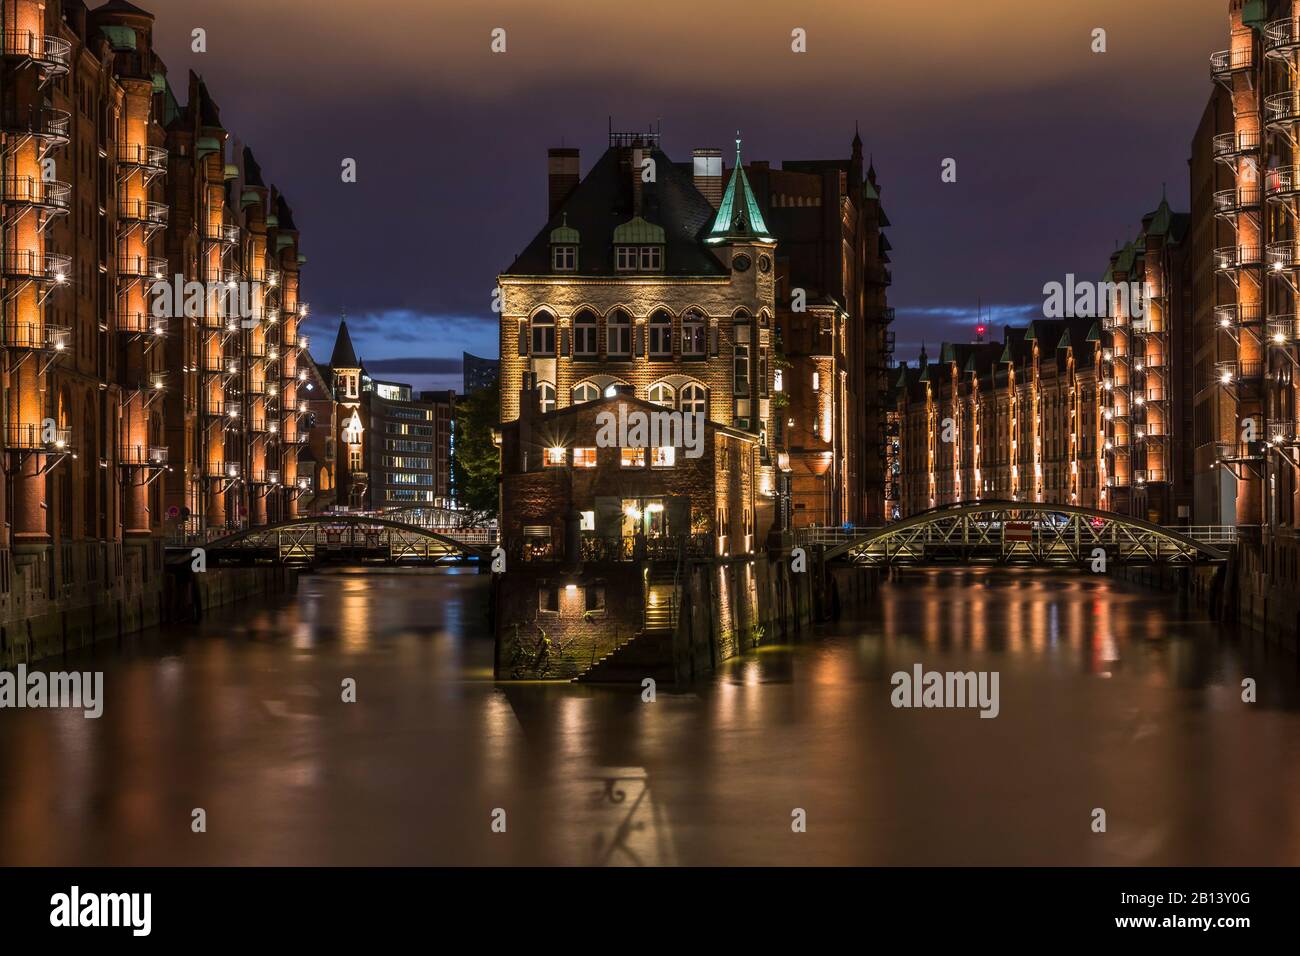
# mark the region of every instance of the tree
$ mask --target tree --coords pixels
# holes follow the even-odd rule
[[[457,400],[455,415],[455,449],[451,460],[458,503],[468,511],[468,524],[481,524],[496,518],[499,505],[499,451],[493,439],[493,430],[499,421],[500,409],[500,384],[494,383]]]

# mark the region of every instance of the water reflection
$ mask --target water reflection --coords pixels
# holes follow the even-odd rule
[[[1241,638],[1169,598],[1100,579],[995,571],[948,571],[902,575],[886,584],[875,607],[798,645],[768,645],[730,662],[710,681],[642,702],[641,688],[493,682],[486,579],[472,574],[345,574],[304,578],[297,598],[234,609],[193,626],[102,645],[53,667],[105,670],[105,712],[97,722],[59,711],[0,711],[0,863],[134,864],[541,863],[620,865],[882,863],[1297,864],[1300,860],[1300,684],[1295,656],[1260,638]],[[928,670],[998,670],[1001,716],[983,721],[971,710],[896,710],[889,705],[890,675],[920,662]],[[1258,704],[1242,704],[1239,684],[1247,675],[1258,680]],[[1091,808],[1107,808],[1109,833],[1090,832]],[[208,811],[208,833],[189,832],[194,807]],[[340,700],[345,678],[356,680],[357,703]],[[791,832],[796,808],[807,813],[807,833]],[[491,831],[495,810],[506,812],[506,833]]]

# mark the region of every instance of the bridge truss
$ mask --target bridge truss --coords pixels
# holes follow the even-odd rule
[[[893,524],[875,528],[802,529],[799,544],[826,546],[825,558],[872,566],[898,565],[1013,564],[1056,566],[1088,566],[1104,553],[1106,565],[1188,565],[1226,561],[1236,538],[1236,528],[1219,526],[1167,528],[1138,518],[1076,506],[1006,501],[987,501],[944,506],[913,515]]]

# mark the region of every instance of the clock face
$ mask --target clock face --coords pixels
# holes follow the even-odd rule
[[[732,261],[732,266],[735,271],[739,272],[743,272],[749,269],[751,265],[751,261],[749,257],[743,254],[734,257]]]

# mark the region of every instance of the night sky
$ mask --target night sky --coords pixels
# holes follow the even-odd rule
[[[307,259],[303,280],[315,356],[326,362],[340,311],[345,309],[359,353],[373,373],[427,387],[460,387],[460,352],[496,355],[496,322],[489,303],[496,276],[545,222],[545,149],[558,144],[580,147],[584,175],[604,148],[609,115],[625,131],[661,124],[665,152],[682,161],[699,145],[731,150],[736,128],[743,130],[746,159],[847,158],[856,120],[879,177],[891,229],[898,358],[914,360],[920,341],[971,339],[977,300],[993,324],[1040,315],[1044,282],[1100,274],[1117,240],[1132,239],[1166,183],[1175,209],[1186,210],[1188,145],[1211,90],[1208,55],[1227,46],[1227,0],[947,0],[943,2],[682,2],[398,0],[137,0],[157,15],[156,42],[182,99],[188,67],[204,75],[232,134],[249,147],[292,204]],[[358,183],[342,184],[339,165],[346,156],[358,160]],[[192,28],[207,30],[208,53],[190,53]],[[489,52],[494,27],[507,30],[507,53]],[[790,52],[792,29],[806,30],[808,53]],[[957,159],[957,183],[940,182],[941,162]],[[1092,30],[1106,29],[1108,53],[1092,53]]]

